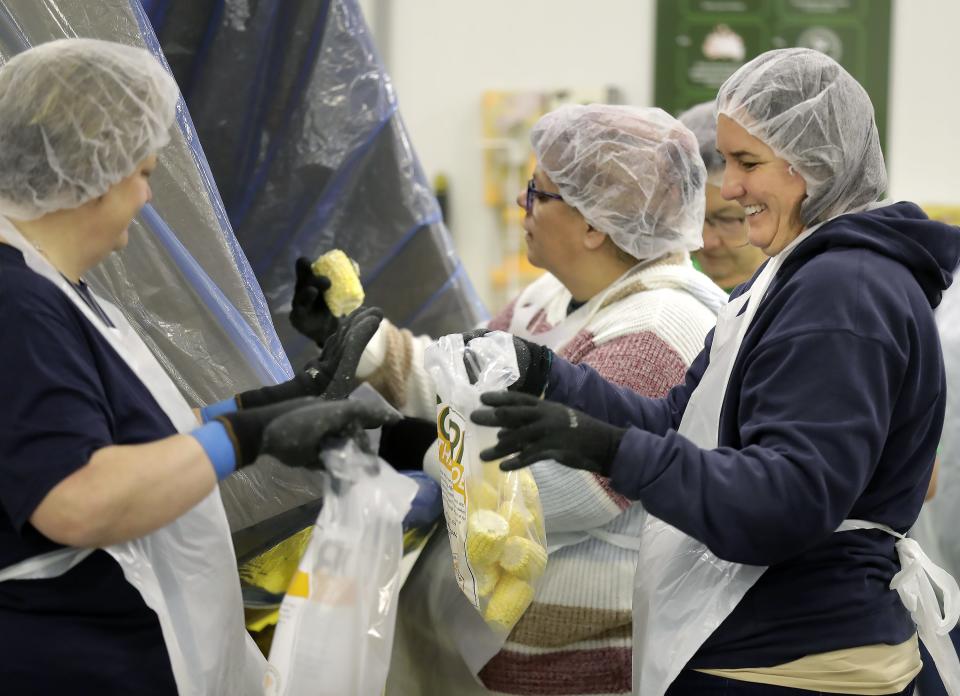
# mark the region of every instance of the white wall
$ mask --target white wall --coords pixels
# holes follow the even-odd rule
[[[960,204],[960,49],[960,0],[894,0],[890,102],[888,108],[889,119],[886,155],[890,178],[890,191],[894,198],[926,203]]]
[[[360,0],[374,33],[388,32],[388,37],[377,37],[400,101],[400,110],[428,178],[443,171],[451,181],[452,232],[459,251],[482,298],[490,299],[488,269],[499,261],[494,218],[483,204],[480,102],[484,90],[620,87],[628,103],[652,104],[655,6],[654,0],[485,0]],[[894,198],[960,205],[960,51],[960,0],[895,0],[887,154],[891,177],[891,193]]]
[[[652,100],[653,24],[653,0],[601,0],[589,3],[578,0],[485,0],[478,2],[439,0],[360,0],[375,33],[383,27],[382,8],[389,8],[389,52],[384,58],[398,93],[400,111],[428,178],[442,171],[450,178],[451,231],[470,276],[482,297],[489,303],[489,268],[500,261],[494,214],[482,203],[481,96],[485,90],[546,90],[558,88],[600,88],[610,85],[619,87],[631,103],[648,103]]]

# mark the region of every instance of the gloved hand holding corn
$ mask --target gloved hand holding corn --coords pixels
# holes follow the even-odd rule
[[[518,373],[512,339],[508,334],[493,332],[470,342],[470,352],[477,363],[470,376],[464,365],[464,341],[460,335],[444,336],[426,350],[425,364],[437,387],[439,452],[442,476],[441,487],[455,574],[459,587],[495,631],[508,634],[532,602],[536,585],[546,566],[547,557],[543,515],[536,483],[529,470],[507,473],[500,471],[497,462],[481,462],[479,452],[496,439],[496,430],[474,424],[469,419],[470,412],[481,406],[478,395],[490,389],[503,389],[517,379]]]
[[[341,250],[335,249],[325,253],[312,262],[304,257],[297,258],[295,267],[296,279],[289,318],[292,325],[302,334],[313,340],[322,349],[328,338],[334,334],[339,326],[339,318],[347,315],[363,304],[364,293],[359,277],[359,267]]]
[[[359,277],[359,269],[356,263],[351,259],[340,249],[333,249],[317,258],[311,265],[311,270],[315,276],[325,276],[330,280],[331,286],[324,294],[324,299],[332,314],[337,317],[343,317],[359,307],[364,301],[364,292]]]

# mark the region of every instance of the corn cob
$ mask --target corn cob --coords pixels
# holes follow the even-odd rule
[[[509,529],[507,521],[493,510],[480,510],[470,515],[467,526],[466,543],[466,553],[468,561],[474,566],[482,566],[494,563],[498,560],[507,538]]]
[[[540,508],[539,491],[533,475],[527,468],[516,472],[521,493],[528,509],[533,510]]]
[[[499,500],[499,495],[496,487],[483,480],[475,481],[468,487],[468,494],[471,507],[493,510],[497,508]]]
[[[542,522],[537,515],[530,511],[521,500],[512,500],[502,504],[499,509],[499,514],[508,521],[510,535],[526,537],[536,536],[543,537],[542,528]]]
[[[526,582],[510,575],[503,575],[497,584],[484,613],[484,619],[494,628],[505,632],[509,632],[527,609],[532,601],[534,593],[533,588]]]
[[[547,561],[547,554],[544,548],[538,543],[522,536],[512,536],[507,539],[502,552],[499,563],[503,570],[522,580],[531,581],[543,574]]]
[[[474,568],[477,592],[480,597],[485,597],[491,594],[495,588],[501,576],[501,571],[499,566],[495,563],[487,566],[481,566]]]
[[[314,274],[325,276],[331,281],[331,286],[324,294],[324,299],[332,314],[339,317],[348,314],[360,306],[364,299],[364,292],[358,276],[359,270],[356,264],[342,251],[338,249],[334,249],[320,256],[311,266]]]

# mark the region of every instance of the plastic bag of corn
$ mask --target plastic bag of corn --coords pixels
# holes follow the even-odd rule
[[[501,472],[498,462],[482,462],[478,452],[495,443],[496,429],[479,426],[469,420],[470,413],[480,406],[480,396],[483,392],[504,389],[515,381],[519,374],[511,335],[501,332],[491,332],[465,345],[459,333],[443,337],[428,347],[425,354],[425,366],[436,385],[438,405],[437,414],[443,505],[453,558],[454,573],[459,587],[493,630],[503,636],[507,635],[532,602],[538,581],[546,566],[547,556],[542,509],[536,484],[529,471]]]

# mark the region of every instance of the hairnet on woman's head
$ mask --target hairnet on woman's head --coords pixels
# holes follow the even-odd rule
[[[716,148],[716,125],[717,117],[716,102],[712,100],[695,105],[678,116],[678,120],[693,132],[698,141],[700,154],[707,170],[708,182],[719,186],[724,167],[724,163]]]
[[[807,194],[800,211],[801,221],[807,226],[859,208],[878,199],[886,189],[887,177],[871,101],[863,87],[832,58],[811,49],[789,48],[766,52],[743,66],[721,86],[717,99],[718,113],[727,116],[772,149],[776,155],[790,163],[806,182]]]
[[[133,173],[138,163],[167,143],[179,92],[174,80],[147,50],[94,39],[65,39],[42,44],[15,56],[0,69],[0,214],[22,220],[34,219],[54,210],[74,208],[105,193],[112,186]]]
[[[661,109],[621,106],[591,105],[562,107],[542,117],[531,131],[531,142],[540,167],[557,187],[564,201],[578,210],[592,227],[608,235],[619,248],[639,259],[651,259],[667,253],[701,248],[706,171],[700,157],[696,139],[688,129]]]

